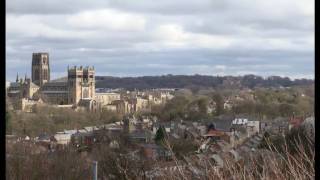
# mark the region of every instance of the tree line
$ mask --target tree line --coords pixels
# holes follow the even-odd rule
[[[286,87],[309,85],[314,83],[314,80],[306,79],[296,79],[292,80],[288,77],[272,76],[265,78],[258,76],[254,75],[236,76],[218,76],[196,75],[165,75],[161,76],[153,76],[131,77],[122,77],[100,76],[96,76],[96,88],[123,88],[131,90],[136,89],[168,88],[218,88],[216,87],[231,88],[235,87],[239,88],[244,87],[248,88],[263,87],[277,87],[281,86]]]

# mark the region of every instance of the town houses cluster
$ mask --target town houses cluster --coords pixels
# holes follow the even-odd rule
[[[255,119],[242,117],[240,118],[234,118],[230,116],[222,116],[215,120],[206,122],[202,121],[194,122],[182,120],[176,121],[161,122],[154,116],[141,116],[127,115],[122,120],[113,123],[60,131],[53,134],[42,133],[35,137],[10,135],[6,136],[7,143],[17,143],[28,144],[32,147],[30,151],[34,154],[45,153],[50,153],[68,148],[74,148],[80,152],[85,152],[98,144],[103,144],[116,151],[125,146],[121,142],[121,135],[125,135],[129,144],[128,148],[130,153],[122,155],[129,158],[140,159],[161,162],[162,167],[158,167],[155,162],[153,170],[146,172],[146,176],[151,179],[163,176],[167,173],[178,173],[179,169],[186,171],[199,178],[204,177],[205,173],[205,168],[201,169],[201,162],[210,161],[216,169],[221,169],[231,163],[240,163],[250,167],[253,156],[267,156],[280,157],[279,153],[265,150],[257,148],[263,140],[263,136],[267,132],[272,136],[283,135],[292,129],[296,129],[304,126],[314,139],[314,117],[305,118],[278,118],[271,121],[260,121]],[[174,155],[172,151],[164,146],[157,144],[155,141],[157,133],[161,127],[171,142],[177,141],[186,142],[190,145],[196,145],[195,151],[190,153],[184,157],[184,160],[174,160]]]

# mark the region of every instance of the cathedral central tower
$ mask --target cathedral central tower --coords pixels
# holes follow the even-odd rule
[[[78,67],[75,66],[71,68],[68,68],[68,88],[69,94],[68,99],[68,103],[77,105],[81,99],[94,99],[95,97],[95,71],[93,67],[85,67],[83,68],[82,66]]]

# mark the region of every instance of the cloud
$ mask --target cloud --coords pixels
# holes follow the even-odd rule
[[[110,9],[102,9],[104,10],[87,11],[79,13],[75,15],[70,16],[66,21],[67,21],[67,23],[76,28],[83,29],[101,29],[105,30],[124,31],[140,31],[144,29],[145,25],[145,20],[143,16],[132,14],[122,12]]]
[[[215,69],[223,71],[226,70],[227,67],[224,65],[217,65],[216,64]]]
[[[221,1],[202,0],[190,2],[179,0],[166,0],[154,2],[143,0],[136,2],[125,0],[98,0],[94,1],[84,0],[75,1],[49,0],[40,1],[31,0],[27,3],[21,0],[11,0],[7,2],[6,29],[6,68],[7,79],[14,80],[16,72],[30,72],[32,52],[45,51],[50,52],[50,60],[53,77],[58,77],[66,71],[67,65],[95,65],[98,74],[103,75],[127,76],[177,74],[183,74],[236,75],[246,73],[253,73],[264,76],[281,74],[293,77],[312,77],[314,70],[314,2],[310,0],[303,1],[291,0],[250,1],[246,0],[233,1],[229,0]]]

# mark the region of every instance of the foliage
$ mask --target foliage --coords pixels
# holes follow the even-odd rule
[[[259,148],[269,148],[270,150],[277,151],[281,153],[286,153],[287,151],[291,154],[296,154],[300,153],[300,150],[295,147],[299,146],[303,146],[302,147],[307,155],[311,156],[311,151],[313,150],[309,148],[314,148],[314,139],[311,139],[308,135],[305,128],[302,126],[300,127],[291,129],[290,131],[286,133],[284,137],[280,135],[275,135],[271,136],[270,134],[266,132],[260,145],[259,144]],[[272,146],[269,145],[272,144]]]
[[[5,115],[6,125],[6,133],[9,134],[7,133],[11,134],[12,132],[12,116],[10,112],[6,111],[6,117]]]
[[[217,107],[216,108],[216,112],[213,113],[218,116],[222,114],[223,114],[224,110],[224,100],[222,95],[218,93],[214,93],[212,96],[212,98],[215,102]]]
[[[156,116],[163,121],[180,120],[180,119],[192,121],[205,120],[214,118],[216,116],[228,114],[231,115],[246,115],[260,119],[273,119],[277,117],[289,117],[293,115],[300,116],[305,116],[312,115],[314,111],[314,98],[307,95],[308,93],[311,94],[309,85],[305,87],[297,87],[286,89],[273,89],[259,88],[252,91],[243,92],[243,91],[234,89],[232,90],[228,89],[210,90],[206,89],[198,92],[199,93],[193,93],[187,90],[182,90],[178,92],[174,98],[164,105],[156,105],[151,108],[151,114]],[[240,94],[242,93],[240,100],[231,100],[232,108],[229,110],[224,108],[224,102],[229,98]],[[215,106],[213,111],[210,115],[208,112],[208,107],[213,104]]]
[[[187,166],[193,169],[197,169],[197,173],[191,173],[190,168],[177,168],[176,171],[161,170],[169,164],[182,167],[186,164],[174,157],[172,162],[167,164],[163,161],[155,161],[138,158],[128,149],[123,147],[117,150],[111,149],[106,145],[102,144],[94,147],[91,153],[87,155],[73,152],[68,149],[52,153],[32,154],[30,150],[31,145],[22,143],[11,144],[6,146],[7,153],[6,170],[6,179],[23,179],[27,177],[29,179],[43,179],[44,176],[48,179],[92,179],[92,160],[98,161],[98,175],[99,179],[147,179],[147,175],[151,172],[158,171],[156,179],[234,179],[314,179],[315,175],[314,143],[308,156],[305,146],[301,146],[301,141],[297,141],[293,146],[299,153],[287,151],[285,147],[281,155],[275,150],[274,152],[264,149],[258,149],[253,153],[241,154],[242,160],[236,162],[231,159],[224,159],[224,166],[220,168],[214,166],[213,162],[207,159],[187,158],[192,150],[186,141],[177,142],[172,141],[173,151],[182,159],[188,159]],[[269,144],[269,149],[275,144]],[[265,138],[271,137],[265,134]]]
[[[91,156],[94,160],[98,161],[98,173],[99,179],[134,179],[138,177],[143,177],[145,172],[150,169],[150,162],[135,158],[131,156],[129,151],[125,148],[121,148],[116,150],[111,149],[104,145],[99,146],[95,147]]]
[[[44,107],[37,107],[37,113],[26,113],[22,112],[18,113],[12,113],[12,117],[10,119],[12,130],[16,135],[22,135],[37,136],[42,133],[53,134],[59,131],[67,130],[72,129],[79,129],[83,128],[87,126],[93,126],[105,124],[121,120],[121,116],[113,112],[108,111],[104,111],[96,113],[86,112],[76,112],[70,109],[65,109],[50,107],[42,106]]]
[[[300,153],[299,149],[295,148],[296,147],[299,145],[301,145],[305,150],[306,154],[310,157],[312,153],[313,149],[309,149],[312,148],[314,148],[314,139],[311,139],[308,135],[305,128],[302,125],[301,127],[295,128],[294,128],[286,135],[285,139],[288,145],[289,152],[292,154],[296,154]]]
[[[33,149],[37,145],[21,143],[17,143],[15,144],[10,144],[11,148],[6,146],[7,151],[6,164],[6,179],[43,179],[45,176],[45,179],[91,179],[91,168],[83,157],[78,153],[67,150],[61,151],[57,151],[54,153],[47,153],[33,154]]]
[[[191,140],[181,139],[171,139],[170,142],[172,146],[172,150],[177,158],[179,159],[183,159],[183,157],[193,153],[197,150],[198,146],[198,145],[192,142],[189,141]]]
[[[165,121],[169,121],[181,118],[184,118],[186,114],[188,105],[190,102],[190,100],[185,96],[175,96],[173,99],[168,102],[167,103],[163,109],[161,114],[159,118]]]

